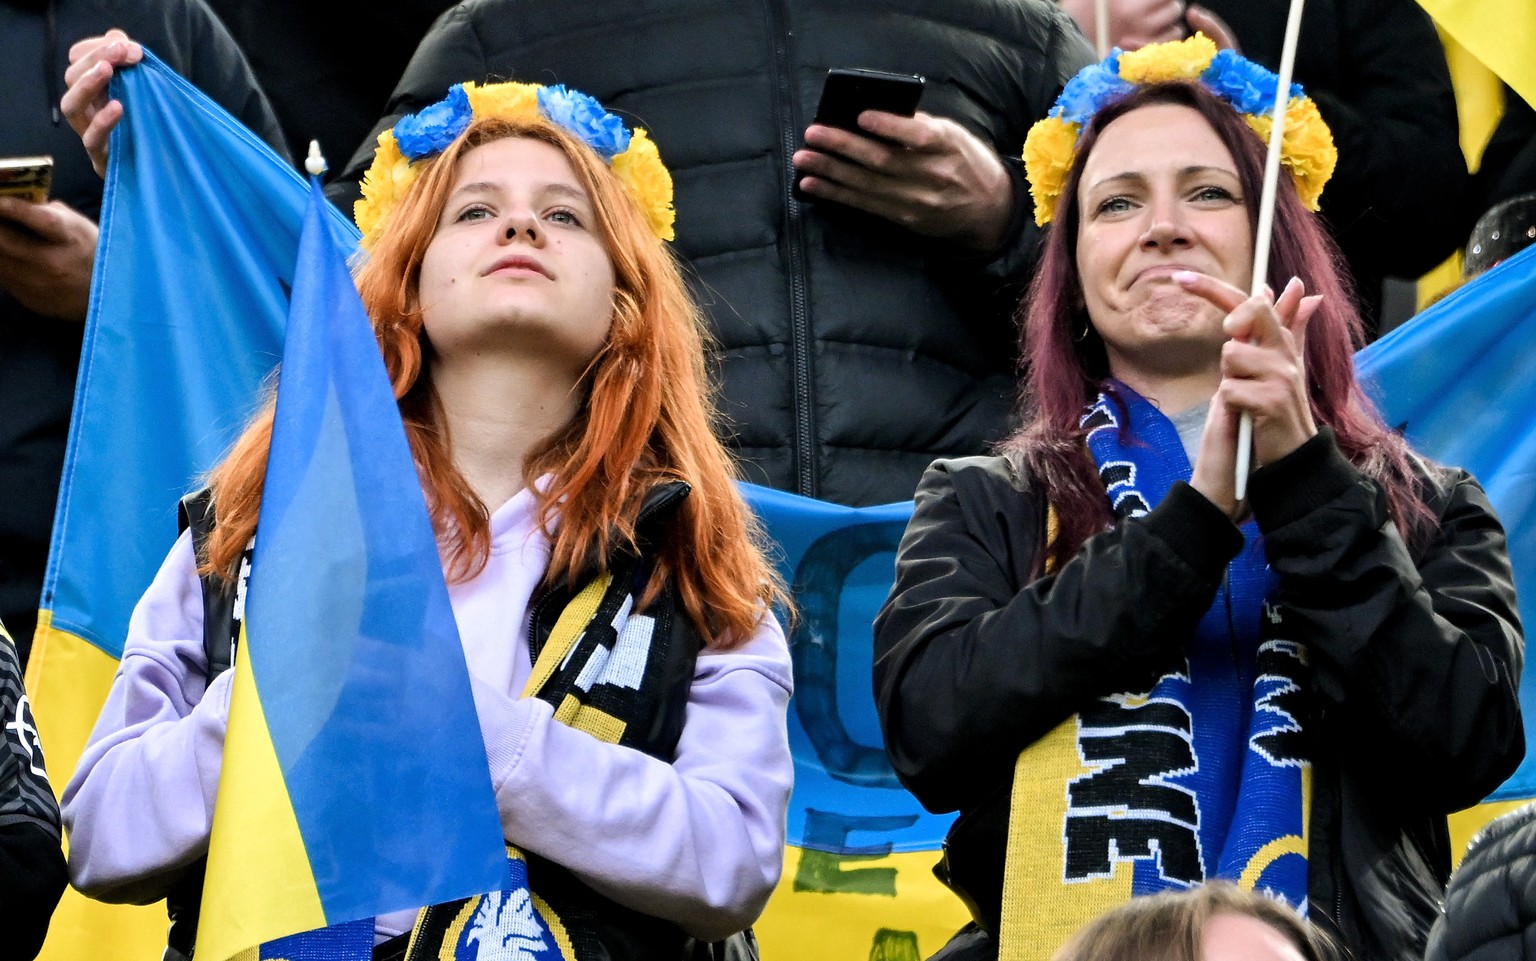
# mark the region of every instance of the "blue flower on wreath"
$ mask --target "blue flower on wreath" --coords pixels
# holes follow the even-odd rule
[[[455,84],[444,99],[398,121],[392,130],[401,154],[413,162],[440,152],[468,127],[473,117],[471,106],[462,85]]]
[[[1130,92],[1134,87],[1118,75],[1120,51],[1117,47],[1112,54],[1102,61],[1085,68],[1068,81],[1055,103],[1050,114],[1072,123],[1083,124],[1109,102]]]
[[[1267,114],[1272,111],[1279,79],[1276,74],[1230,50],[1220,50],[1200,78],[1207,87],[1232,104],[1241,114]],[[1289,100],[1304,96],[1302,86],[1292,83]]]
[[[575,134],[606,161],[628,149],[631,135],[620,118],[606,111],[598,101],[589,95],[568,89],[563,85],[539,87],[537,94],[540,111],[549,120]]]

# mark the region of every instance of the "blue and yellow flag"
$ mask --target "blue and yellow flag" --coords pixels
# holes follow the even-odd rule
[[[111,95],[130,106],[112,135],[91,301],[39,621],[27,678],[42,742],[47,746],[56,790],[62,790],[83,749],[115,674],[132,610],[177,536],[177,502],[221,456],[260,401],[262,384],[278,362],[307,194],[303,178],[251,132],[148,52],[143,63],[114,75]],[[42,961],[71,961],[93,957],[157,956],[165,938],[165,908],[93,903],[68,889],[50,925]],[[343,236],[357,231],[339,211],[329,210],[333,228]]]
[[[152,58],[113,79],[129,115],[115,135],[92,312],[45,605],[45,625],[27,677],[42,739],[60,772],[72,768],[109,686],[130,612],[176,535],[175,502],[220,455],[258,402],[263,380],[279,360],[307,193],[303,180],[234,121]],[[966,920],[965,908],[930,873],[952,816],[931,816],[900,786],[884,758],[870,685],[873,617],[892,583],[895,550],[913,503],[852,509],[749,486],[747,496],[766,521],[803,614],[791,641],[797,688],[789,713],[796,774],[783,879],[757,929],[765,961],[926,958]],[[1505,522],[1523,598],[1536,597],[1536,520],[1531,514],[1530,377],[1518,378],[1520,359],[1533,353],[1532,315],[1518,301],[1536,304],[1535,248],[1501,266],[1378,342],[1361,357],[1361,369],[1379,380],[1388,413],[1430,457],[1470,466],[1489,490]],[[44,961],[156,955],[166,936],[164,909],[95,905],[70,892],[54,919]],[[1478,812],[1536,794],[1536,773],[1529,762]],[[1472,422],[1480,425],[1472,441],[1507,453],[1490,461],[1445,444]],[[1495,387],[1475,365],[1481,355],[1512,364]],[[338,211],[325,212],[343,249],[355,243],[355,231]],[[1523,691],[1528,718],[1536,718],[1536,682],[1528,674]],[[1438,415],[1456,426],[1440,434],[1423,429]],[[253,615],[252,645],[262,640]]]
[[[323,211],[329,207],[316,180],[302,234],[242,629],[198,931],[197,957],[218,961],[273,938],[502,889],[507,870],[504,843],[466,665],[422,489],[372,328]]]
[[[1522,618],[1528,634],[1536,624],[1536,434],[1530,413],[1536,401],[1536,377],[1532,377],[1532,358],[1536,356],[1536,247],[1530,247],[1462,286],[1360,352],[1356,369],[1390,425],[1401,429],[1417,450],[1433,459],[1467,469],[1482,483],[1506,530]],[[1523,764],[1485,803],[1453,820],[1456,838],[1464,841],[1479,825],[1536,794],[1536,691],[1536,672],[1527,667],[1520,683],[1528,752]]]
[[[1536,104],[1536,11],[1527,0],[1417,0],[1440,29],[1479,60],[1530,104]]]

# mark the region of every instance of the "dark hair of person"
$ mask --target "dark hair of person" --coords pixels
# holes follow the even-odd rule
[[[1214,917],[1226,915],[1253,918],[1278,931],[1295,947],[1304,961],[1336,961],[1341,955],[1331,937],[1308,923],[1295,909],[1281,901],[1224,881],[1211,881],[1186,891],[1170,891],[1134,898],[1107,911],[1085,925],[1052,957],[1052,961],[1200,961],[1205,928]]]
[[[1057,514],[1056,534],[1040,562],[1066,563],[1087,539],[1113,522],[1109,505],[1092,460],[1086,455],[1079,415],[1110,375],[1104,345],[1088,319],[1075,257],[1080,219],[1078,191],[1085,162],[1106,127],[1133,110],[1155,105],[1185,106],[1198,112],[1233,155],[1252,229],[1256,228],[1266,146],[1232,107],[1196,82],[1172,81],[1140,87],[1095,115],[1084,130],[1053,219],[1045,234],[1040,264],[1021,307],[1019,430],[1000,444],[1000,450],[1041,484]],[[1406,442],[1385,424],[1355,378],[1353,353],[1364,343],[1362,323],[1342,256],[1321,222],[1302,205],[1288,176],[1280,176],[1267,276],[1276,290],[1293,276],[1302,279],[1308,293],[1324,295],[1307,328],[1304,358],[1313,416],[1318,424],[1330,426],[1344,455],[1385,490],[1392,518],[1410,542],[1432,529],[1433,517],[1419,497]]]

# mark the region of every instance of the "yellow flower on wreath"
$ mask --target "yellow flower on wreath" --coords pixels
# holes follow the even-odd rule
[[[1293,98],[1288,102],[1285,117],[1281,153],[1282,165],[1290,171],[1299,198],[1307,209],[1316,213],[1320,208],[1320,199],[1323,189],[1335,170],[1338,154],[1330,130],[1320,114],[1314,101],[1309,98]],[[1267,114],[1243,115],[1250,128],[1267,144],[1273,127],[1272,117]]]
[[[1132,84],[1143,85],[1175,80],[1188,80],[1197,78],[1209,67],[1217,52],[1215,43],[1203,34],[1197,33],[1183,40],[1148,45],[1134,51],[1119,54],[1119,77]]]

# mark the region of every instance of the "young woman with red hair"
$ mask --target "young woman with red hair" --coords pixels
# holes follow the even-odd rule
[[[775,608],[787,600],[714,426],[699,317],[663,238],[670,235],[670,180],[648,140],[576,91],[509,83],[457,88],[443,104],[403,120],[381,143],[373,191],[357,211],[367,253],[356,277],[391,377],[438,538],[506,837],[526,862],[526,887],[440,911],[378,917],[376,957],[402,957],[414,924],[411,957],[476,957],[491,944],[514,945],[537,957],[678,959],[691,938],[710,942],[749,928],[780,877],[792,769],[785,730],[791,662]],[[187,920],[210,830],[232,672],[210,668],[203,588],[232,590],[255,530],[274,415],[269,403],[210,477],[204,523],[181,537],[135,612],[119,676],[65,799],[75,886],[100,899],[145,902],[168,896]],[[606,656],[546,658],[567,636],[606,638]],[[172,950],[190,954],[190,940],[172,930]]]
[[[1112,56],[1075,77],[1025,147],[1038,218],[1053,221],[1023,315],[1022,426],[995,456],[937,461],[924,477],[898,558],[895,585],[876,622],[875,690],[888,753],[902,781],[933,811],[959,811],[938,869],[976,919],[938,955],[951,958],[1047,958],[1086,920],[1118,901],[1226,877],[1300,909],[1362,959],[1419,958],[1450,866],[1445,815],[1480,801],[1517,767],[1525,748],[1517,693],[1523,643],[1503,530],[1475,478],[1420,458],[1379,417],[1353,376],[1361,326],[1332,244],[1311,210],[1335,160],[1331,136],[1300,88],[1291,90],[1267,275],[1281,292],[1250,295],[1269,106],[1275,101],[1276,77],[1201,37]],[[1254,470],[1241,501],[1235,487],[1239,419],[1251,416]]]

